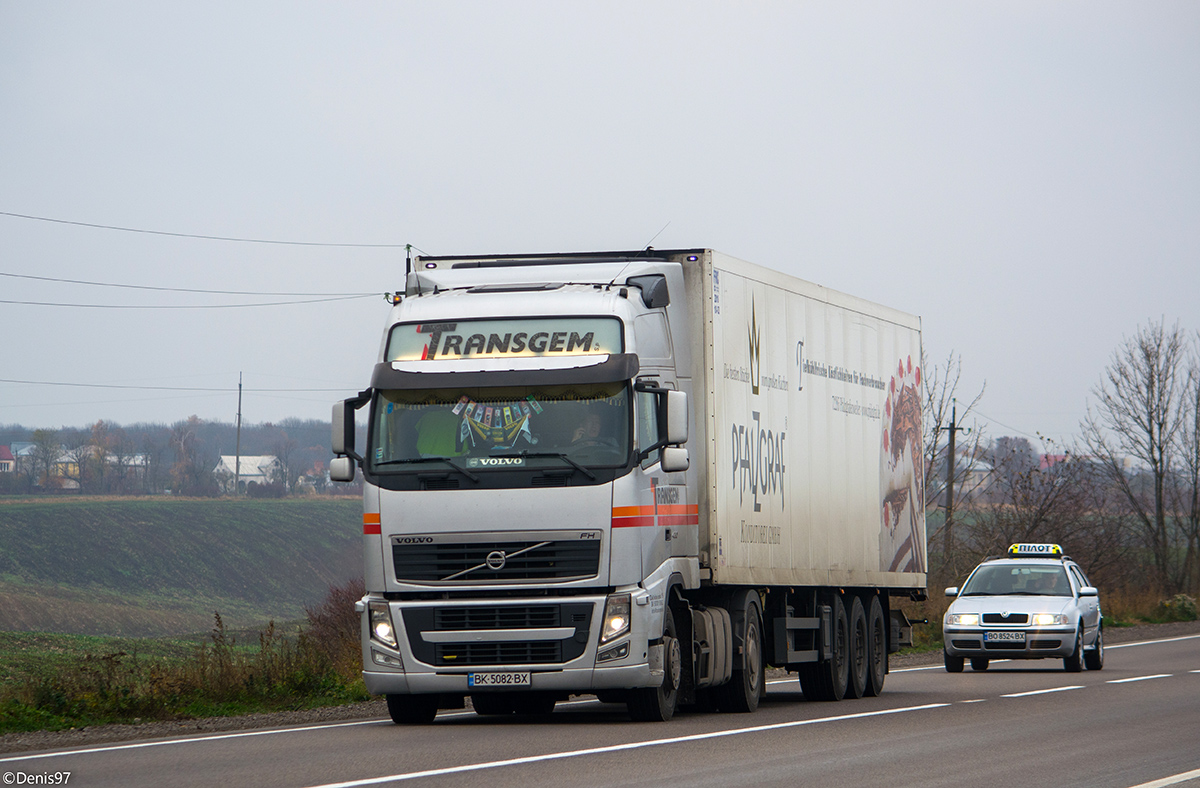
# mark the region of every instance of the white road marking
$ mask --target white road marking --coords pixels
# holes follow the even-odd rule
[[[986,699],[972,699],[968,700],[958,701],[961,703],[979,703],[986,702]]]
[[[454,774],[591,755],[611,753],[664,745],[693,742],[745,734],[779,730],[822,723],[881,716],[906,712],[946,707],[948,703],[936,703],[917,706],[827,717],[743,728],[731,729],[706,733],[554,753],[414,772],[402,773],[372,778],[319,785],[312,788],[353,788],[390,782]]]
[[[1083,685],[1073,685],[1025,692],[1019,693],[1007,694],[1000,696],[1007,698],[1017,698],[1044,694],[1083,689]]]
[[[1196,769],[1188,772],[1181,773],[1161,779],[1132,786],[1129,788],[1161,788],[1198,778],[1200,778],[1200,769]]]
[[[1106,681],[1109,684],[1120,684],[1147,680],[1160,678],[1171,677],[1172,674],[1155,674],[1115,680]]]
[[[1200,634],[1156,640],[1132,642],[1104,646],[1105,650],[1117,649],[1131,647],[1150,645],[1200,638]]]
[[[331,723],[301,727],[247,731],[172,739],[112,745],[26,755],[19,755],[0,758],[0,763],[57,757],[71,755],[114,751],[229,739],[308,731],[325,730],[331,728],[391,723],[391,719],[385,720],[376,719],[341,723]]]

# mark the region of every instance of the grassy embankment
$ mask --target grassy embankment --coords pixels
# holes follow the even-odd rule
[[[357,622],[351,606],[358,593],[350,579],[361,574],[360,502],[356,500],[286,500],[280,501],[58,499],[0,503],[0,631],[0,675],[0,732],[313,706],[365,698],[357,670]]]

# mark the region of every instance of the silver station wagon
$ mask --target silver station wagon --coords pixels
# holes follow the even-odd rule
[[[1098,590],[1089,583],[1081,568],[1055,544],[1013,544],[1005,557],[987,559],[973,570],[962,587],[946,588],[946,596],[954,598],[943,620],[945,670],[961,673],[968,658],[974,671],[986,670],[991,659],[1027,659],[1062,658],[1065,671],[1100,670],[1103,666],[1103,630]]]

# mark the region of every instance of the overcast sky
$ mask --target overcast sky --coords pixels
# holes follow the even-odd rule
[[[0,422],[52,427],[200,418],[233,421],[239,372],[245,376],[244,419],[328,418],[330,403],[367,385],[387,309],[382,297],[271,306],[187,308],[291,301],[401,289],[405,243],[431,254],[509,253],[705,246],[921,316],[929,360],[962,355],[961,402],[986,385],[978,422],[991,435],[1075,435],[1091,392],[1117,344],[1152,319],[1200,330],[1200,4],[1193,2],[798,3],[734,2],[31,3],[0,0],[0,213],[171,233],[324,244],[385,244],[393,247],[310,246],[194,239],[0,216]],[[185,289],[308,294],[243,296],[178,292]],[[30,277],[169,289],[141,290],[34,279]]]

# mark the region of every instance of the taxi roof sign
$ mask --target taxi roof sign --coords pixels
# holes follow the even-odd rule
[[[1060,545],[1047,543],[1013,543],[1008,549],[1008,556],[1014,558],[1024,557],[1055,558],[1063,558],[1063,552]]]

